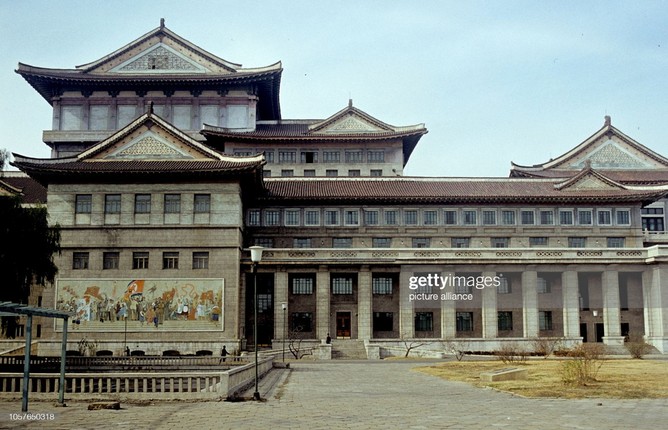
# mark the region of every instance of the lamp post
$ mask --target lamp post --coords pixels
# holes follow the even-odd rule
[[[259,378],[258,373],[258,304],[257,281],[257,265],[261,262],[263,247],[259,246],[251,246],[250,248],[251,255],[254,289],[254,326],[253,330],[254,336],[255,374],[255,391],[253,397],[256,400],[261,400],[258,388],[258,382]]]
[[[285,337],[286,331],[286,317],[287,303],[283,302],[281,304],[283,312],[283,336],[282,361],[285,362],[285,345],[286,335]]]

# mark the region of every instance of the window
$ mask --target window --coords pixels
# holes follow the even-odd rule
[[[454,238],[454,236],[451,240],[451,247],[454,248],[468,248],[470,245],[470,238]]]
[[[552,211],[540,211],[540,224],[543,225],[553,225],[554,223],[554,212]]]
[[[74,270],[81,270],[89,268],[89,252],[74,252],[73,255],[73,266],[72,266]]]
[[[304,169],[303,175],[306,177],[313,177],[316,175],[316,171],[313,169]]]
[[[253,209],[249,211],[248,220],[248,224],[252,226],[259,226],[261,223],[261,211],[258,209]]]
[[[295,276],[291,280],[292,294],[297,295],[308,295],[313,294],[314,287],[315,281],[314,276]]]
[[[584,248],[586,245],[586,238],[578,237],[569,237],[568,240],[568,247],[573,248]]]
[[[415,331],[423,332],[428,331],[433,331],[433,312],[415,312]]]
[[[385,220],[385,224],[388,225],[396,225],[397,223],[397,211],[393,210],[387,210],[384,212]]]
[[[338,175],[338,170],[334,169],[327,169],[326,172],[326,176],[329,177],[337,177]]]
[[[502,224],[505,225],[514,225],[515,223],[515,211],[509,210],[503,210],[502,213]]]
[[[279,163],[286,163],[295,164],[296,162],[296,152],[294,151],[279,151],[278,155],[278,159]]]
[[[412,241],[412,247],[415,248],[429,248],[430,246],[430,238],[413,238]]]
[[[105,214],[119,214],[121,211],[121,194],[106,194],[105,197]]]
[[[336,210],[325,210],[325,224],[328,225],[338,225],[339,223],[338,216],[340,211]]]
[[[192,252],[192,269],[209,269],[209,252]]]
[[[365,210],[364,213],[364,219],[365,225],[377,225],[378,223],[378,211],[369,211]]]
[[[573,213],[572,209],[567,211],[559,211],[559,217],[560,217],[559,221],[561,225],[573,225],[574,222],[573,217]]]
[[[460,332],[473,331],[473,312],[456,312],[456,331]]]
[[[318,156],[317,152],[313,152],[309,151],[308,152],[304,151],[305,152],[301,152],[300,157],[301,163],[309,164],[313,163],[317,163],[318,159],[317,154]]]
[[[539,311],[539,330],[551,330],[553,329],[552,320],[552,312],[550,311]]]
[[[592,223],[592,211],[590,210],[578,210],[578,223],[581,225],[591,225]]]
[[[381,177],[382,175],[382,169],[370,169],[370,176],[373,177]]]
[[[299,224],[299,210],[286,210],[284,214],[284,220],[285,226],[298,226]]]
[[[607,240],[607,247],[612,248],[623,248],[625,245],[625,238],[623,237],[608,237]]]
[[[78,194],[75,198],[76,203],[75,204],[75,210],[77,214],[90,214],[92,207],[92,194]]]
[[[384,151],[369,151],[367,155],[367,159],[369,163],[382,163],[385,161],[384,158]]]
[[[293,332],[300,332],[300,333],[313,331],[313,314],[310,312],[296,312],[291,314],[291,319],[292,321],[291,328]]]
[[[351,177],[357,177],[361,176],[361,171],[358,169],[350,169],[352,170],[348,170],[348,176]]]
[[[392,239],[388,237],[384,238],[372,238],[372,247],[375,248],[390,248]]]
[[[507,277],[499,276],[499,284],[497,287],[497,293],[500,294],[509,294],[512,292],[511,287],[511,285]]]
[[[373,331],[393,331],[393,312],[374,312],[373,317]]]
[[[265,158],[267,163],[274,163],[275,161],[275,155],[273,150],[269,151],[265,151],[264,154]]]
[[[611,211],[609,210],[597,210],[598,221],[598,225],[611,225],[612,223],[612,218]]]
[[[349,276],[333,276],[331,280],[332,294],[337,295],[353,295],[353,278]]]
[[[119,267],[119,252],[103,252],[103,270],[118,269]]]
[[[477,215],[476,211],[472,210],[466,210],[464,211],[463,212],[463,221],[465,225],[476,225],[477,223]]]
[[[539,246],[547,246],[548,244],[548,238],[546,237],[531,237],[530,236],[529,241],[530,246],[534,247]]]
[[[265,169],[263,171],[263,176],[264,178],[268,178],[272,176],[271,174],[271,170]]]
[[[456,225],[457,223],[457,211],[447,210],[445,211],[444,212],[444,221],[446,225]]]
[[[549,279],[542,277],[538,277],[537,280],[537,293],[542,294],[547,294],[551,292],[551,285]]]
[[[417,210],[405,210],[404,213],[404,224],[407,225],[417,225]]]
[[[165,194],[164,199],[164,213],[180,213],[181,195],[179,194]]]
[[[149,267],[149,253],[147,252],[133,252],[133,266],[132,264],[133,269],[148,269]]]
[[[134,210],[136,214],[146,214],[151,212],[151,194],[135,194],[135,203]]]
[[[323,154],[323,162],[326,163],[339,163],[340,161],[340,152],[338,151],[324,151]]]
[[[521,224],[524,225],[533,225],[534,223],[534,211],[522,210],[520,214],[521,216]]]
[[[630,211],[628,210],[617,210],[616,213],[616,221],[617,225],[630,225]]]
[[[513,330],[512,317],[512,311],[498,311],[498,331],[509,331]]]
[[[294,170],[290,169],[285,169],[281,170],[281,176],[284,177],[290,177],[294,176]]]
[[[472,279],[466,275],[455,275],[454,282],[454,289],[455,293],[460,294],[468,294],[472,293],[472,285],[467,284],[467,279]]]
[[[210,213],[211,199],[211,194],[194,194],[194,213]]]
[[[363,161],[363,152],[361,151],[345,151],[345,159],[346,163],[362,163]]]
[[[294,238],[293,243],[293,247],[296,248],[311,248],[311,238]]]
[[[499,237],[495,238],[491,238],[491,247],[496,248],[508,248],[509,246],[510,238],[504,237]]]
[[[393,278],[387,277],[378,276],[372,278],[372,293],[380,295],[387,295],[392,294],[393,290]]]
[[[252,156],[254,152],[250,151],[238,150],[234,150],[234,155],[240,157]]]
[[[332,243],[333,248],[352,248],[352,238],[344,238],[336,237],[338,238],[333,238]]]
[[[483,225],[495,225],[496,223],[496,211],[488,210],[484,210],[482,213],[482,221]]]
[[[268,226],[278,226],[280,222],[280,212],[277,210],[266,210],[265,213],[265,225]]]
[[[304,219],[304,224],[308,226],[316,226],[320,224],[319,217],[320,213],[319,210],[305,210]]]
[[[437,211],[431,210],[426,210],[428,211],[424,211],[424,224],[427,225],[436,225],[438,222]]]
[[[261,238],[255,238],[254,243],[255,245],[264,247],[265,248],[273,248],[273,238],[265,238],[259,237]]]
[[[359,225],[359,211],[357,210],[346,210],[344,211],[345,221],[345,225]]]
[[[163,252],[163,269],[178,269],[179,253],[177,252]]]

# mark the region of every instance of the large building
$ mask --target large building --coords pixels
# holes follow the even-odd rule
[[[668,160],[614,128],[607,116],[603,127],[563,156],[536,166],[512,166],[510,178],[404,178],[403,169],[426,129],[423,124],[398,126],[388,124],[349,104],[323,120],[283,120],[279,100],[282,64],[250,69],[215,56],[168,30],[162,21],[159,27],[101,59],[68,71],[19,64],[18,72],[53,106],[53,127],[42,135],[53,156],[46,160],[14,154],[14,165],[47,189],[49,218],[62,227],[62,253],[56,257],[59,270],[56,286],[41,291],[40,304],[77,314],[72,343],[85,338],[118,355],[128,346],[154,355],[171,349],[183,353],[277,343],[286,336],[319,342],[329,336],[390,348],[418,339],[437,345],[456,339],[472,350],[495,350],[505,342],[529,343],[538,337],[563,338],[566,343],[589,342],[622,345],[628,333],[640,333],[661,352],[668,352],[668,249],[664,232],[668,173]],[[254,280],[248,248],[254,244],[266,248],[257,273],[258,340],[253,338]],[[40,335],[43,353],[56,346],[61,327],[45,320]]]

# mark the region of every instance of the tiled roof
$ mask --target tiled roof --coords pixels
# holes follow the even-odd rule
[[[371,179],[367,178],[351,179],[338,178],[330,180],[322,178],[314,179],[305,179],[271,178],[264,180],[267,193],[265,200],[340,202],[350,201],[383,202],[424,202],[453,204],[470,203],[520,203],[577,202],[653,201],[667,194],[665,190],[590,189],[562,190],[555,188],[556,181],[535,179],[479,178],[461,178],[435,179],[401,177],[403,178]]]
[[[4,172],[3,176],[0,176],[0,181],[5,183],[16,189],[20,190],[21,195],[21,199],[24,204],[45,204],[47,197],[47,189],[35,180],[19,172]]]
[[[611,170],[599,169],[598,171],[611,179],[624,184],[668,184],[668,170]],[[571,177],[577,173],[577,170],[547,170],[525,171],[512,170],[511,175],[515,177],[540,178],[566,178]]]

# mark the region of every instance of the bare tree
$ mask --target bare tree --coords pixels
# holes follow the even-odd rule
[[[457,361],[461,361],[466,354],[469,349],[469,345],[468,341],[464,341],[455,339],[446,339],[442,342],[445,352],[454,355]]]
[[[416,349],[429,344],[429,342],[409,341],[404,340],[404,345],[406,349],[406,352],[404,357],[408,357],[410,353],[413,349]]]

